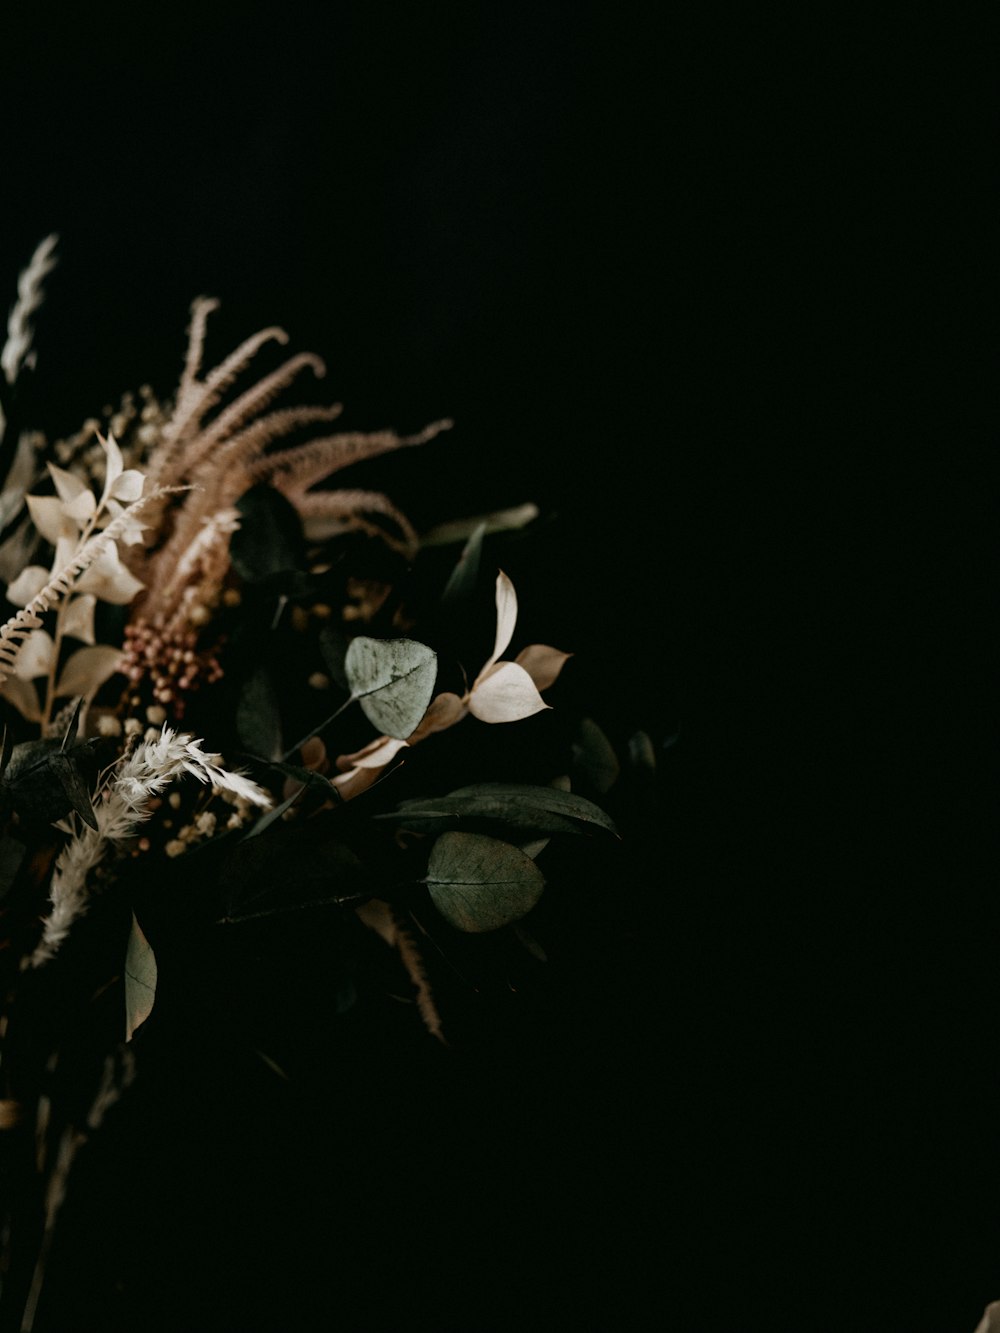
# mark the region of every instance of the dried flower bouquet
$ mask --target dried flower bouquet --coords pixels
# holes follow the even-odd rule
[[[168,401],[147,387],[70,438],[50,443],[25,418],[32,367],[32,321],[56,257],[50,236],[22,274],[2,356],[0,404],[0,571],[11,613],[0,627],[0,687],[6,710],[0,771],[0,911],[4,1008],[0,1033],[0,1112],[11,1182],[4,1299],[22,1301],[29,1330],[41,1296],[46,1258],[74,1155],[136,1073],[136,1037],[154,1014],[163,942],[299,913],[334,912],[342,922],[344,951],[334,962],[338,1013],[358,1002],[371,946],[395,960],[392,984],[430,1040],[450,1039],[433,973],[463,974],[462,942],[501,937],[534,967],[545,953],[525,922],[544,891],[543,850],[570,838],[617,839],[616,826],[598,799],[617,779],[620,761],[600,729],[585,718],[547,729],[547,699],[571,654],[542,643],[514,652],[518,606],[513,580],[487,561],[537,515],[532,504],[418,533],[404,512],[383,492],[330,484],[338,471],[398,449],[431,445],[452,424],[442,419],[411,435],[326,431],[341,406],[274,406],[304,372],[323,376],[322,361],[300,352],[254,379],[253,359],[288,337],[279,327],[256,333],[209,371],[202,365],[213,300],[194,301],[180,385]],[[89,1005],[93,1079],[85,1099],[60,1106],[57,1071]],[[493,743],[511,734],[522,723],[522,744]],[[649,746],[640,735],[635,753],[648,764]]]

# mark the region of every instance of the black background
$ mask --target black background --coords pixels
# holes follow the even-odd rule
[[[67,20],[41,5],[5,25],[4,270],[8,286],[42,234],[59,232],[61,259],[36,336],[49,430],[59,433],[145,380],[167,393],[177,379],[190,298],[217,295],[208,358],[270,322],[329,363],[322,392],[345,402],[345,425],[411,430],[447,414],[457,426],[440,444],[389,460],[372,473],[419,524],[531,499],[552,517],[517,585],[532,635],[574,650],[598,717],[617,741],[643,727],[660,748],[664,810],[636,832],[624,884],[608,884],[606,947],[578,938],[544,1027],[463,1075],[453,1106],[480,1108],[488,1151],[468,1128],[444,1132],[449,1103],[434,1071],[414,1113],[440,1157],[437,1173],[388,1112],[379,1132],[412,1148],[407,1187],[423,1189],[428,1214],[388,1225],[376,1305],[335,1283],[342,1252],[322,1220],[300,1230],[326,1125],[282,1106],[275,1143],[260,1138],[260,1108],[229,1134],[237,1093],[200,1115],[211,1064],[181,1082],[192,1103],[170,1150],[164,1125],[178,1110],[177,1081],[159,1073],[166,1105],[146,1142],[133,1115],[107,1165],[115,1200],[144,1159],[157,1219],[133,1268],[145,1328],[157,1303],[175,1327],[300,1327],[311,1302],[349,1326],[467,1329],[580,1327],[970,1329],[1000,1287],[996,1194],[996,907],[975,853],[986,826],[991,712],[984,710],[991,416],[983,386],[995,368],[995,259],[986,258],[975,33],[813,13],[661,12],[659,6],[285,6],[240,11],[161,9]],[[391,1171],[367,1145],[357,1151],[392,1199]],[[231,1230],[217,1262],[203,1249],[214,1225]],[[80,1273],[94,1272],[99,1246],[77,1242]],[[162,1186],[174,1169],[191,1189]]]

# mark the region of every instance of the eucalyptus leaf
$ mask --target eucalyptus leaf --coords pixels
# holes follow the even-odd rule
[[[473,797],[479,800],[514,800],[538,810],[579,821],[591,828],[602,829],[618,837],[618,831],[613,821],[607,813],[594,803],[572,792],[555,787],[513,783],[498,783],[482,783],[458,789],[449,794],[451,798]]]
[[[452,796],[403,802],[397,810],[376,815],[372,818],[394,822],[407,829],[419,832],[438,832],[468,824],[497,824],[512,832],[536,834],[579,834],[587,832],[587,828],[573,819],[543,808],[525,799],[513,796]]]
[[[404,638],[383,640],[360,636],[352,639],[345,658],[345,669],[353,698],[359,701],[366,716],[384,734],[397,739],[404,739],[411,734],[424,716],[432,695],[437,672],[437,657],[433,650],[422,643]]]
[[[545,885],[545,879],[535,863],[518,848],[508,843],[480,834],[461,832],[446,832],[439,837],[431,850],[425,882],[434,905],[450,924],[463,932],[480,933],[498,929],[523,917],[537,904]]]
[[[130,1041],[135,1031],[149,1016],[154,1006],[157,983],[157,965],[155,955],[133,912],[131,930],[127,947],[124,969],[126,1024],[125,1042]]]

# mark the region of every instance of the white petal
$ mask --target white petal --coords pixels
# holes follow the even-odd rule
[[[23,608],[39,593],[49,580],[49,573],[42,566],[32,565],[26,567],[8,587],[6,593],[7,599],[14,605]]]
[[[484,722],[496,723],[520,720],[548,708],[526,670],[514,662],[501,662],[493,667],[487,675],[478,680],[471,693],[468,706],[471,713]]]

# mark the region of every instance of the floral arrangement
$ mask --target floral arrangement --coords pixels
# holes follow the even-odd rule
[[[180,384],[168,399],[145,387],[71,437],[50,443],[25,417],[33,368],[32,323],[56,257],[50,236],[22,272],[0,364],[0,574],[10,612],[0,628],[0,686],[5,712],[0,770],[0,912],[3,1015],[0,1025],[0,1112],[11,1182],[3,1270],[29,1330],[41,1296],[47,1253],[76,1153],[137,1073],[136,1049],[154,1014],[165,943],[203,931],[234,931],[292,914],[337,913],[345,945],[333,968],[338,1012],[348,1012],[375,971],[411,1009],[424,1040],[448,1043],[451,1034],[434,971],[459,976],[498,955],[476,945],[491,938],[538,967],[546,952],[529,925],[546,885],[546,848],[579,838],[617,840],[617,828],[601,802],[622,768],[606,736],[585,716],[548,723],[569,652],[538,642],[516,646],[518,601],[513,581],[494,558],[502,541],[522,539],[539,512],[531,504],[418,532],[387,494],[332,484],[338,471],[398,449],[432,446],[451,423],[442,419],[413,434],[329,432],[340,405],[276,405],[304,372],[325,373],[319,357],[300,352],[255,376],[254,361],[288,340],[281,328],[262,329],[207,371],[204,364],[213,299],[193,302]],[[61,1087],[58,1072],[76,1042],[90,1052],[94,1077],[84,1100]],[[649,741],[640,734],[631,745],[634,764],[652,765]]]

